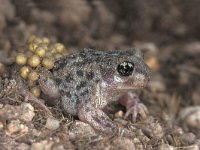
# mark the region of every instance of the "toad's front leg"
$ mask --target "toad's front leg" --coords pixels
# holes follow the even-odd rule
[[[142,118],[146,118],[148,113],[149,113],[147,108],[146,107],[143,103],[141,103],[139,98],[135,93],[129,92],[127,93],[120,98],[119,101],[121,104],[125,106],[127,111],[125,115],[125,119],[128,118],[129,115],[132,115],[132,121],[135,122],[136,122],[136,119],[138,114],[141,115]]]
[[[86,104],[80,104],[78,108],[78,116],[80,120],[89,124],[95,129],[103,133],[105,133],[115,135],[119,135],[127,137],[134,137],[134,133],[133,133],[125,128],[121,128],[116,125],[103,111],[95,107],[88,103]]]
[[[57,85],[55,81],[54,81],[50,72],[44,71],[41,75],[40,73],[39,84],[41,89],[44,95],[46,96],[45,99],[48,104],[52,105],[52,106],[57,104],[59,101],[60,97],[60,93]]]

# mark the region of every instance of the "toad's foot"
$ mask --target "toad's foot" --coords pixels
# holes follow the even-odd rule
[[[138,113],[142,118],[146,118],[149,113],[148,109],[146,107],[143,103],[141,103],[139,98],[138,97],[135,93],[128,92],[119,99],[119,102],[126,107],[127,111],[124,117],[126,120],[130,114],[131,116],[132,114],[132,121],[135,122],[136,122],[136,117],[137,119]]]
[[[91,104],[83,104],[85,105],[80,105],[78,109],[78,116],[80,120],[89,124],[95,129],[103,133],[109,134],[112,135],[118,135],[128,137],[135,137],[135,134],[127,129],[125,128],[119,127],[101,110],[92,106]]]

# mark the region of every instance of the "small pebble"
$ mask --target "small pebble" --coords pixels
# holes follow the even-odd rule
[[[200,129],[200,106],[189,106],[191,107],[184,108],[184,109],[180,111],[179,116],[181,120],[182,120],[184,124],[192,128],[199,129]]]
[[[153,117],[150,117],[148,118],[144,121],[148,122],[149,125],[147,126],[144,122],[144,126],[142,123],[140,127],[146,136],[147,134],[149,138],[150,137],[157,138],[157,139],[162,138],[165,133],[164,132],[163,128],[160,123],[155,121]]]
[[[55,130],[59,128],[60,127],[60,123],[57,119],[53,118],[47,118],[46,125],[45,124],[46,128],[48,128],[50,130]]]
[[[7,125],[7,134],[10,135],[17,133],[21,133],[21,134],[29,132],[28,131],[28,127],[23,124],[20,124],[22,123],[18,120],[10,120],[8,124]]]
[[[72,139],[82,139],[91,137],[99,135],[95,132],[95,131],[90,125],[80,121],[75,121],[70,125],[69,134],[69,138]]]
[[[177,148],[168,144],[163,143],[159,148],[159,150],[177,150]]]
[[[2,109],[4,105],[1,103],[0,104],[0,109]]]
[[[196,138],[196,136],[194,134],[190,132],[191,133],[185,133],[180,136],[180,140],[181,139],[183,143],[193,144],[195,142]]]
[[[19,119],[24,120],[22,121],[28,122],[32,121],[32,120],[35,115],[34,111],[34,107],[29,103],[22,103],[20,106],[20,107],[22,111],[21,112],[21,116],[20,114]]]
[[[3,123],[1,121],[0,123],[0,131],[2,131],[4,127]]]
[[[111,149],[126,150],[135,150],[136,148],[133,140],[128,138],[122,137],[115,137],[117,138],[113,139]]]
[[[16,149],[19,150],[30,150],[30,146],[28,144],[22,143],[18,143],[20,144],[16,146],[18,147],[15,146]]]
[[[125,113],[121,110],[119,111],[116,113],[115,112],[115,117],[118,118],[123,118],[124,114]]]
[[[44,140],[39,142],[33,143],[32,142],[31,149],[32,150],[51,150],[52,149],[53,141],[50,141]]]

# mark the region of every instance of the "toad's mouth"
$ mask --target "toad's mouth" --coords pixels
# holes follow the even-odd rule
[[[117,86],[116,89],[121,90],[135,90],[144,88],[146,86],[139,86],[135,87],[131,86],[132,87],[128,86],[124,87],[126,86]]]
[[[143,85],[137,86],[129,86],[117,85],[117,87],[116,85],[114,89],[119,90],[135,90],[142,89],[147,86],[141,86]]]
[[[126,83],[122,83],[120,84],[121,83],[113,84],[111,86],[114,91],[115,90],[135,90],[142,89],[147,86],[147,83],[145,82],[141,83],[137,83],[131,84],[132,83],[128,84]]]
[[[112,89],[121,90],[133,90],[142,89],[146,87],[149,81],[149,79],[145,79],[147,80],[139,81],[129,81],[121,83],[117,82],[119,83],[115,83],[112,85],[110,85],[114,88]]]
[[[113,79],[115,79],[114,82],[112,82],[110,86],[108,86],[115,90],[134,90],[141,89],[147,86],[147,85],[150,80],[150,76],[145,76],[142,78],[141,76],[137,78],[124,79],[116,77]]]

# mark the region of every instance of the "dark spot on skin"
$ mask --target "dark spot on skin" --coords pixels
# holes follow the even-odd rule
[[[94,77],[94,73],[92,72],[90,72],[86,74],[86,76],[88,80],[92,80]]]
[[[86,56],[86,54],[85,53],[81,53],[80,52],[79,57],[85,58]]]
[[[54,79],[55,81],[58,85],[61,84],[62,80],[63,79],[57,78]]]
[[[90,112],[90,109],[88,107],[84,110],[87,112]]]
[[[83,76],[83,72],[80,70],[79,70],[75,73],[79,76]]]
[[[65,88],[63,89],[67,89],[68,87],[68,83],[67,85],[65,81],[64,83],[60,84]]]
[[[78,90],[82,89],[81,88],[86,86],[87,82],[85,81],[81,81],[80,84],[75,88]]]
[[[88,95],[89,92],[87,88],[86,90],[79,94],[82,96]]]
[[[97,123],[101,123],[101,120],[95,116],[93,117],[94,119]]]
[[[67,63],[65,59],[63,59],[61,60],[57,62],[56,62],[55,66],[53,70],[56,71],[57,71],[64,68],[65,67]]]
[[[102,60],[102,58],[100,57],[98,57],[94,60],[97,62],[101,62]]]
[[[109,128],[112,128],[113,127],[112,124],[108,123],[106,123],[105,126]]]
[[[79,101],[78,95],[76,94],[75,94],[73,99],[74,99],[75,104],[78,105]]]
[[[65,77],[65,82],[69,83],[74,80],[72,76],[70,74],[66,76]]]
[[[92,54],[95,56],[99,56],[103,54],[102,53],[96,52]]]
[[[72,96],[70,92],[66,92],[65,95],[69,98],[73,97]]]
[[[79,68],[80,67],[85,65],[85,62],[74,62],[73,66],[75,66]]]
[[[80,90],[81,88],[82,87],[78,85],[76,88],[76,90]]]

